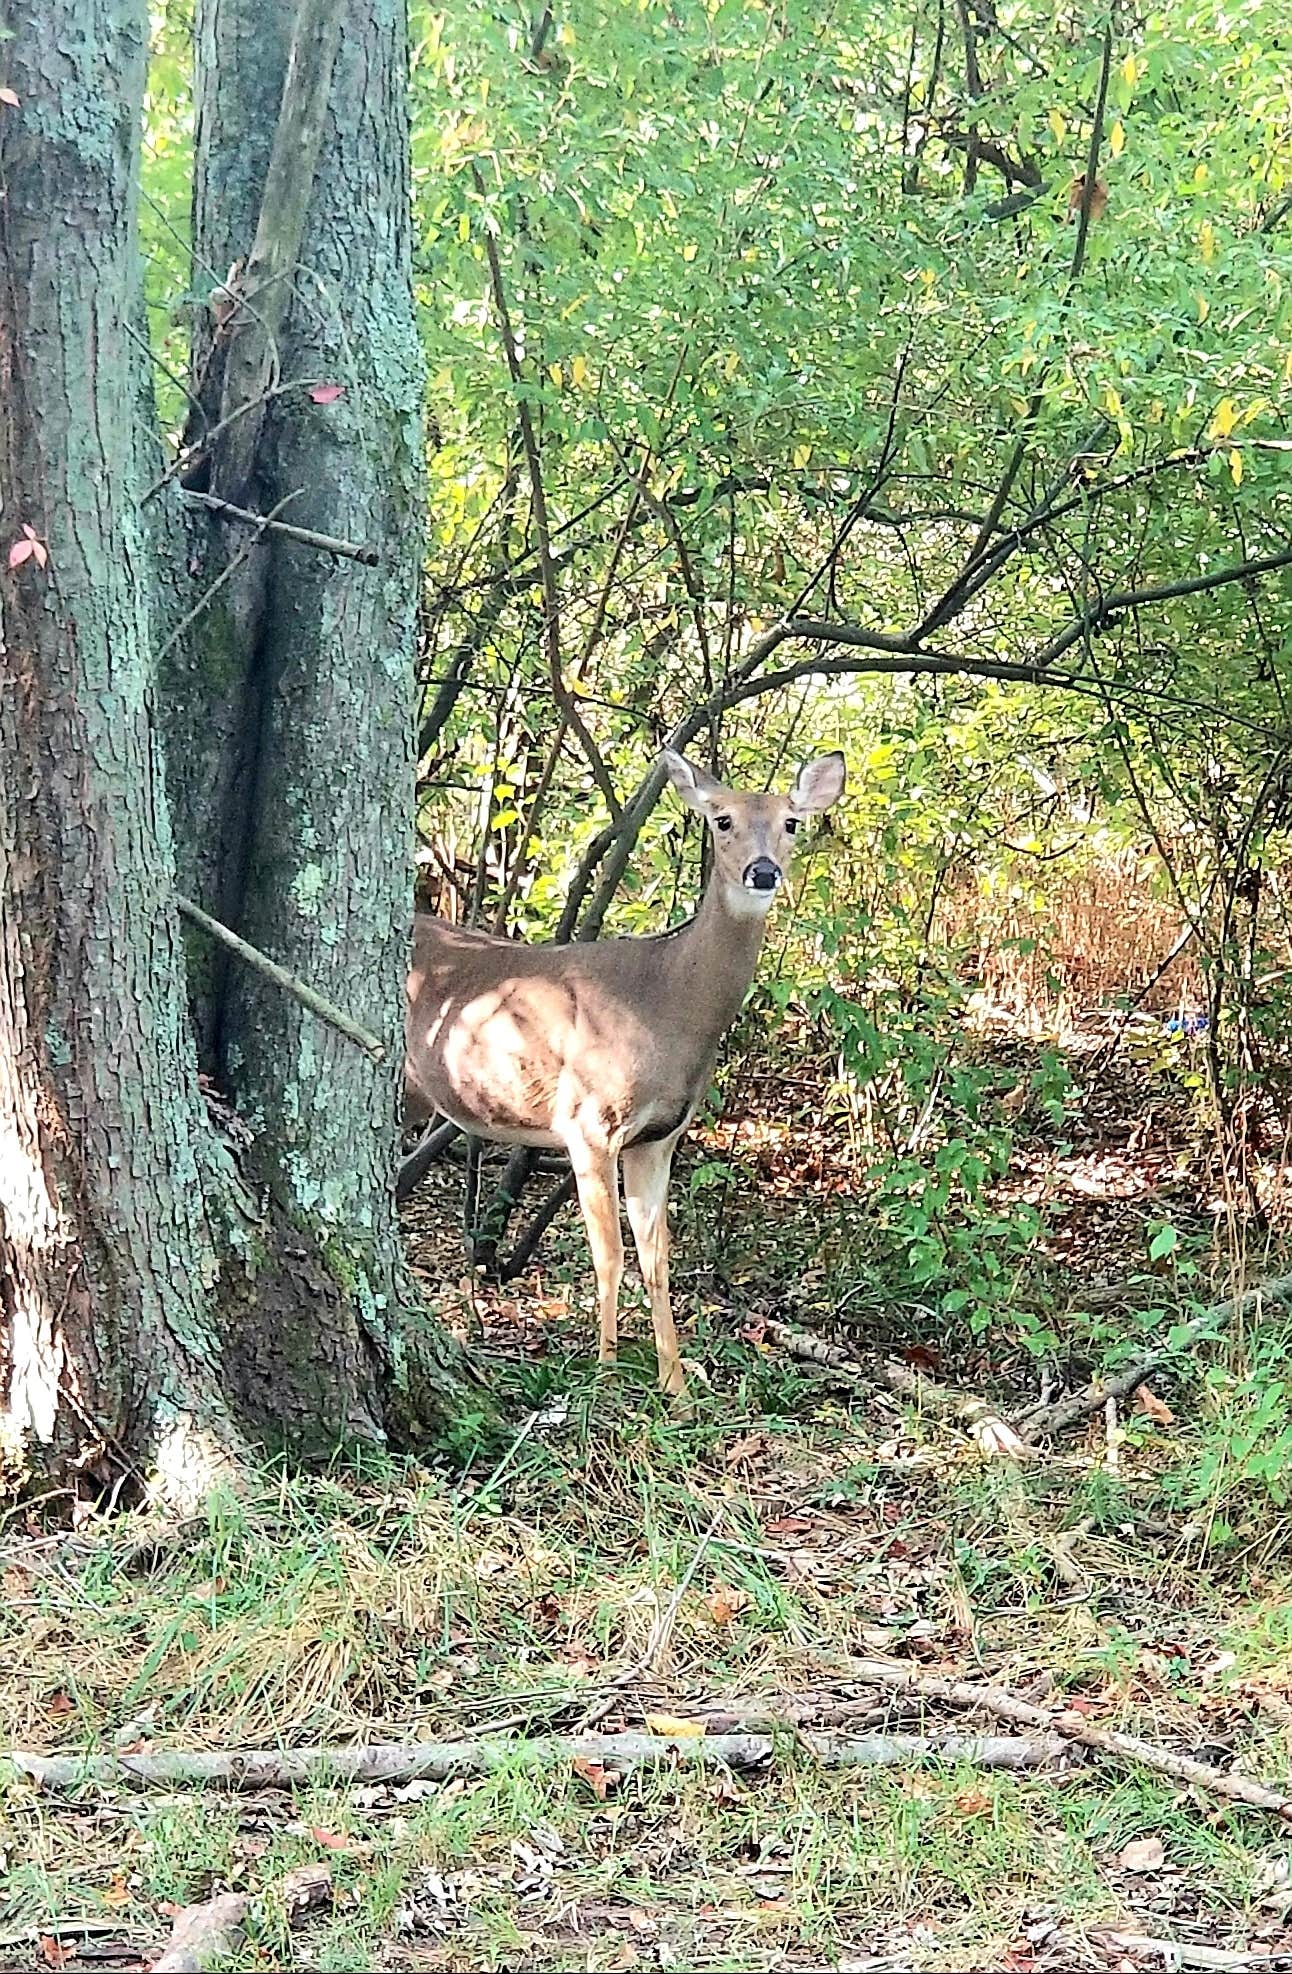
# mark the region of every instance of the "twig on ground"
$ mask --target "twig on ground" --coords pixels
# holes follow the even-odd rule
[[[1226,1974],[1226,1970],[1246,1970],[1292,1968],[1292,1953],[1260,1953],[1211,1947],[1198,1943],[1162,1939],[1123,1932],[1099,1929],[1088,1936],[1098,1943],[1137,1957],[1150,1953],[1160,1957],[1165,1974],[1175,1974],[1175,1970],[1216,1970],[1216,1974]]]
[[[176,902],[180,915],[229,949],[245,963],[278,986],[323,1021],[354,1042],[375,1062],[382,1062],[385,1053],[380,1037],[355,1021],[323,996],[185,897],[177,895]]]
[[[1292,1795],[1256,1780],[1222,1769],[1119,1730],[1102,1728],[1075,1711],[1058,1711],[1029,1702],[998,1686],[923,1672],[907,1666],[882,1660],[858,1660],[849,1665],[849,1676],[892,1693],[913,1693],[961,1707],[974,1708],[1011,1723],[1042,1732],[1053,1731],[1096,1752],[1132,1762],[1224,1798],[1269,1811],[1292,1821]]]
[[[765,1335],[792,1356],[861,1378],[879,1382],[919,1404],[925,1411],[949,1418],[966,1429],[980,1450],[989,1456],[1016,1459],[1029,1456],[1030,1449],[1007,1422],[984,1400],[941,1383],[912,1367],[890,1359],[867,1363],[843,1346],[793,1328],[773,1318],[757,1318]]]
[[[244,1895],[225,1893],[201,1904],[186,1907],[176,1916],[170,1941],[153,1964],[152,1974],[203,1974],[215,1962],[231,1956],[245,1920],[250,1900]]]
[[[577,1732],[581,1732],[605,1718],[625,1689],[655,1672],[671,1638],[682,1599],[690,1585],[722,1518],[723,1510],[719,1505],[700,1538],[696,1548],[664,1611],[658,1614],[652,1626],[645,1649],[639,1660],[619,1675],[578,1722]]]
[[[1029,1441],[1041,1435],[1051,1436],[1104,1410],[1108,1399],[1122,1400],[1130,1396],[1154,1371],[1173,1360],[1189,1346],[1268,1304],[1292,1303],[1292,1275],[1276,1278],[1203,1311],[1200,1315],[1176,1327],[1166,1342],[1159,1344],[1107,1378],[1093,1381],[1081,1391],[1050,1403],[1033,1405],[1016,1416],[1014,1426]]]
[[[417,1779],[443,1781],[524,1763],[542,1769],[582,1760],[610,1769],[671,1762],[754,1770],[773,1762],[779,1746],[776,1735],[751,1733],[672,1736],[626,1732],[520,1740],[510,1739],[320,1747],[287,1751],[180,1751],[135,1755],[53,1756],[18,1751],[7,1757],[22,1775],[51,1790],[75,1789],[87,1783],[130,1788],[216,1786],[245,1791],[331,1784],[400,1784]],[[929,1759],[1015,1769],[1058,1766],[1073,1756],[1070,1739],[1051,1728],[1036,1735],[967,1735],[956,1733],[845,1735],[805,1730],[784,1737],[783,1746],[803,1748],[824,1767],[901,1766]]]

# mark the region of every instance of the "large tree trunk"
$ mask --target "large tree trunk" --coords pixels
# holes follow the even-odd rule
[[[341,410],[305,402],[264,441],[271,489],[280,470],[311,490],[298,521],[370,534],[387,552],[377,572],[261,545],[255,639],[226,646],[236,712],[257,708],[245,818],[237,816],[235,868],[253,932],[386,1039],[381,1069],[293,1002],[235,981],[220,1007],[226,1080],[246,1108],[250,1132],[217,1130],[199,1091],[174,898],[174,851],[154,720],[150,648],[153,556],[172,536],[164,524],[148,544],[138,515],[141,469],[136,198],[147,14],[143,0],[0,0],[8,82],[21,100],[0,113],[0,487],[4,552],[0,689],[0,1419],[23,1464],[117,1476],[155,1465],[171,1493],[189,1499],[251,1434],[311,1456],[357,1439],[409,1438],[450,1411],[461,1364],[403,1279],[393,1207],[392,1162],[409,884],[411,613],[416,584],[420,405],[400,183],[364,219],[360,189],[378,162],[403,183],[401,38],[393,5],[356,11],[348,92],[327,137],[318,222],[337,236],[318,248],[311,351],[299,327],[293,359],[346,367]],[[175,755],[170,764],[187,827],[200,832],[204,817]],[[161,571],[169,619],[188,568]],[[197,738],[211,701],[186,706]],[[233,539],[218,523],[216,557]]]
[[[220,1392],[210,1316],[218,1259],[203,1200],[206,1126],[188,1041],[165,798],[150,722],[146,557],[131,480],[139,365],[127,332],[138,286],[135,197],[147,22],[144,0],[2,0],[7,79],[20,101],[0,122],[0,179],[6,192],[0,251],[0,474],[6,566],[17,541],[39,542],[0,576],[3,640],[0,697],[0,1407],[19,1457],[47,1464],[97,1448],[109,1471],[147,1446],[176,1485],[203,1482],[202,1441],[238,1444]]]
[[[272,343],[280,392],[268,403],[255,452],[230,467],[227,430],[209,449],[210,491],[269,512],[290,497],[285,519],[377,550],[376,568],[268,534],[222,591],[219,614],[203,615],[166,682],[172,768],[188,862],[216,912],[383,1037],[388,1055],[380,1068],[254,974],[235,968],[216,980],[205,1017],[211,1071],[255,1129],[254,1170],[283,1215],[321,1254],[333,1281],[331,1382],[341,1376],[370,1411],[393,1400],[410,1424],[436,1409],[448,1354],[403,1271],[393,1193],[394,1126],[400,1102],[403,995],[411,914],[415,615],[423,542],[423,370],[412,300],[406,22],[401,0],[311,0],[269,22],[260,0],[199,0],[194,238],[198,264],[221,270],[262,253],[286,272],[257,290],[200,367],[211,403],[221,374],[225,416],[242,336],[257,334],[276,297],[286,307]],[[231,1373],[244,1406],[268,1393],[280,1424],[316,1408],[317,1318],[297,1300],[296,1310],[243,1311]],[[272,151],[278,116],[309,131],[300,89],[326,77],[339,11],[342,27],[315,170],[305,144]],[[247,533],[213,520],[203,578],[248,546]],[[293,200],[304,217],[303,236],[290,238]]]

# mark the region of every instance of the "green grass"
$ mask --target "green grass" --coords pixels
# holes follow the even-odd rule
[[[362,1476],[270,1477],[144,1553],[130,1521],[94,1523],[51,1541],[9,1533],[0,1632],[0,1735],[7,1744],[48,1748],[268,1746],[465,1734],[498,1718],[572,1719],[642,1656],[661,1614],[676,1606],[666,1655],[617,1704],[625,1725],[725,1696],[755,1705],[810,1692],[848,1693],[856,1655],[903,1651],[1026,1690],[1078,1694],[1105,1720],[1164,1739],[1233,1745],[1253,1772],[1287,1772],[1289,1719],[1252,1698],[1283,1692],[1291,1662],[1286,1563],[1225,1553],[1206,1566],[1166,1520],[1178,1434],[1127,1448],[1120,1477],[1100,1472],[1096,1445],[1017,1471],[980,1463],[964,1443],[884,1398],[846,1400],[779,1364],[722,1346],[691,1424],[670,1420],[632,1362],[608,1392],[573,1364],[567,1417],[484,1449],[465,1475],[395,1463]],[[1154,1777],[1093,1764],[1057,1778],[944,1770],[827,1772],[789,1745],[772,1773],[740,1780],[696,1772],[629,1773],[603,1799],[567,1765],[510,1765],[482,1780],[406,1790],[308,1790],[294,1799],[86,1791],[66,1801],[9,1779],[0,1786],[0,1939],[92,1919],[146,1946],[165,1937],[171,1907],[229,1888],[252,1894],[236,1968],[627,1967],[758,1968],[888,1955],[897,1965],[946,1970],[997,1965],[1026,1948],[1025,1914],[1051,1913],[1069,1930],[1141,1916],[1140,1931],[1170,1934],[1177,1910],[1227,1939],[1256,1922],[1252,1887],[1278,1835],[1264,1818],[1195,1799]],[[292,1867],[329,1861],[337,1893],[330,1911],[289,1930],[280,1887]],[[1166,1876],[1137,1881],[1116,1866],[1125,1843],[1148,1833],[1165,1843]],[[1081,1593],[1055,1568],[1055,1540],[1076,1527]],[[548,1381],[515,1373],[518,1401]]]

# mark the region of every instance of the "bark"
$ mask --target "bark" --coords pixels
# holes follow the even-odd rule
[[[8,82],[20,100],[0,123],[0,172],[5,192],[0,250],[0,472],[5,552],[27,526],[45,551],[0,572],[0,1412],[19,1459],[52,1468],[75,1455],[107,1474],[146,1444],[178,1494],[199,1490],[223,1448],[240,1444],[219,1390],[217,1356],[208,1319],[218,1260],[200,1183],[210,1153],[186,1026],[168,815],[151,724],[146,547],[134,500],[138,367],[127,331],[139,292],[134,198],[147,25],[145,0],[0,0]]]
[[[251,1169],[296,1237],[286,1261],[299,1289],[234,1311],[227,1362],[230,1391],[262,1428],[297,1445],[331,1393],[330,1427],[419,1432],[440,1409],[458,1369],[457,1353],[428,1317],[403,1269],[393,1191],[411,894],[415,618],[423,539],[423,368],[412,304],[406,25],[401,0],[348,0],[311,190],[292,189],[305,227],[275,348],[280,378],[325,380],[343,391],[322,404],[295,388],[269,402],[245,496],[263,513],[294,494],[284,518],[316,532],[376,546],[379,566],[338,559],[281,533],[263,535],[167,674],[169,760],[196,901],[380,1036],[386,1052],[380,1067],[252,972],[212,968],[200,985],[208,1065],[255,1134]],[[262,0],[208,0],[198,8],[198,150],[194,236],[203,262],[222,269],[258,242],[255,264],[283,256],[264,245],[285,208],[283,149],[271,146],[293,35],[304,37],[319,0],[267,33]],[[205,569],[248,547],[246,527],[211,517]]]

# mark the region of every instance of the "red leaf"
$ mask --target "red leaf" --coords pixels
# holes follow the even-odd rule
[[[574,1757],[571,1768],[589,1785],[598,1801],[605,1801],[609,1790],[618,1784],[621,1778],[617,1771],[605,1767],[600,1762],[582,1757]]]
[[[307,1834],[323,1848],[337,1852],[348,1852],[351,1848],[350,1840],[344,1836],[330,1832],[320,1827],[310,1826]]]
[[[309,398],[317,404],[324,405],[333,403],[344,395],[345,388],[342,384],[328,383],[316,386],[309,391]]]
[[[0,102],[14,108],[20,107],[20,98],[10,87],[0,87]]]
[[[11,545],[8,554],[8,568],[14,569],[20,566],[35,554],[37,544],[31,538],[20,538]]]
[[[41,1958],[50,1969],[61,1969],[74,1952],[72,1945],[64,1945],[56,1936],[41,1934],[39,1938],[39,1947]]]

